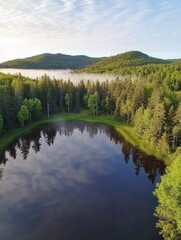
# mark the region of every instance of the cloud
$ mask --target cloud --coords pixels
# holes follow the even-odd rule
[[[13,52],[19,51],[20,56],[25,52],[29,53],[27,48],[33,52],[41,52],[45,50],[49,50],[53,52],[88,53],[92,55],[102,55],[102,53],[114,53],[134,49],[149,51],[164,51],[168,49],[175,52],[180,46],[181,30],[179,27],[181,21],[179,17],[181,9],[181,3],[175,0],[171,1],[166,0],[156,1],[141,0],[137,1],[130,0],[126,1],[120,0],[97,0],[35,0],[28,1],[19,0],[15,1],[11,0],[4,1],[0,0],[1,7],[0,12],[1,17],[0,24],[0,30],[1,34],[0,39],[3,43],[5,48]],[[13,48],[15,43],[16,49]]]

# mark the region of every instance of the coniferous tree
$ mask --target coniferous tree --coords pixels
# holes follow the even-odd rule
[[[161,182],[157,187],[154,193],[158,199],[158,205],[155,212],[155,215],[158,219],[157,226],[160,230],[161,235],[162,235],[165,240],[180,240],[181,238],[181,210],[180,205],[181,193],[180,189],[181,183],[181,157],[178,157],[172,164],[172,165],[167,168],[167,171],[165,175],[161,177]]]
[[[1,114],[0,115],[0,135],[2,133],[3,127],[3,118]]]
[[[143,116],[144,110],[143,105],[139,108],[138,108],[135,114],[134,119],[134,128],[138,134],[138,135],[142,136],[144,133],[144,127]]]
[[[89,96],[88,102],[88,106],[90,109],[93,115],[96,116],[98,115],[98,111],[99,97],[98,92],[95,92],[95,93]]]
[[[165,122],[165,114],[164,103],[162,103],[164,102],[160,103],[156,106],[154,112],[152,120],[151,118],[150,127],[150,132],[151,136],[155,142],[156,143],[158,139],[160,139],[161,136],[163,131],[163,127]]]
[[[70,96],[68,92],[65,96],[65,101],[67,106],[68,112],[69,114],[70,110],[70,99],[71,101]]]
[[[168,137],[166,133],[166,131],[158,141],[157,148],[159,152],[160,158],[164,158],[166,156],[170,154],[170,147],[168,141]]]

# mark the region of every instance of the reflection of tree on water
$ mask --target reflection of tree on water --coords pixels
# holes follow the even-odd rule
[[[31,140],[29,139],[21,139],[20,142],[20,147],[21,153],[23,157],[24,160],[26,160],[28,156],[31,144]]]
[[[2,180],[4,171],[4,168],[0,168],[0,182]]]
[[[5,152],[0,152],[0,164],[5,165],[6,165],[6,163],[8,160],[6,156]],[[16,158],[16,157],[15,156],[15,158]]]
[[[138,176],[142,168],[143,169],[144,169],[148,176],[148,178],[153,184],[158,174],[161,175],[163,175],[165,168],[164,163],[160,161],[158,161],[155,157],[151,156],[149,156],[141,151],[137,149],[130,144],[126,141],[124,139],[117,131],[113,129],[113,130],[108,132],[108,135],[112,141],[113,139],[115,143],[121,145],[122,153],[123,153],[125,162],[128,163],[131,158],[135,166],[135,174]]]
[[[17,148],[13,147],[9,149],[9,153],[12,158],[15,159],[16,157],[16,149]]]
[[[57,131],[57,126],[55,125],[47,124],[49,125],[43,126],[42,131],[42,133],[46,141],[46,142],[49,146],[53,145],[56,135]],[[41,138],[41,135],[40,136]]]
[[[84,122],[65,122],[61,121],[63,122],[58,122],[54,124],[47,124],[40,127],[36,129],[30,133],[20,138],[16,141],[9,145],[5,152],[0,153],[0,164],[5,165],[7,161],[7,153],[9,153],[9,156],[16,160],[17,150],[18,148],[21,153],[23,159],[26,160],[28,156],[31,147],[35,153],[39,152],[41,148],[41,140],[43,136],[48,146],[53,145],[56,138],[57,132],[61,136],[65,136],[70,137],[77,128],[81,133],[87,132],[92,139],[95,136],[99,133],[106,133],[110,140],[116,144],[120,144],[122,152],[124,156],[125,163],[127,164],[131,158],[135,166],[135,174],[139,176],[141,169],[144,169],[148,176],[148,178],[153,184],[158,174],[164,174],[164,164],[160,161],[153,157],[148,156],[134,147],[124,140],[122,136],[115,130],[107,126],[99,124],[92,124]],[[0,178],[2,175],[0,169]]]
[[[41,135],[42,134],[38,133],[39,136],[36,138],[32,140],[32,149],[36,152],[34,153],[38,153],[40,150],[41,145],[40,141]]]
[[[0,152],[0,167],[1,165],[0,170],[0,182],[2,180],[4,171],[4,167],[1,166],[4,165],[5,166],[7,161],[9,160],[7,158],[5,152]]]

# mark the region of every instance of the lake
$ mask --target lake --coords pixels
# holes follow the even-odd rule
[[[164,172],[164,164],[153,157],[148,156],[130,145],[111,127],[99,124],[80,122],[60,122],[43,125],[35,129],[30,133],[18,139],[8,146],[6,150],[0,153],[0,197],[1,201],[0,216],[0,239],[7,240],[41,240],[48,239],[55,240],[59,239],[65,240],[162,240],[155,227],[156,219],[152,216],[157,203],[152,194],[156,184]]]
[[[13,74],[17,74],[21,73],[22,75],[31,78],[35,78],[33,79],[39,78],[46,74],[47,75],[52,79],[54,78],[58,79],[69,80],[69,79],[75,83],[80,82],[78,81],[83,80],[88,81],[86,80],[96,81],[97,79],[101,82],[108,80],[110,81],[115,79],[116,77],[116,75],[104,74],[96,74],[80,73],[76,73],[71,70],[52,70],[34,69],[14,69],[8,68],[10,69],[5,68],[1,68],[3,69],[0,69],[0,72],[7,74],[8,73]]]

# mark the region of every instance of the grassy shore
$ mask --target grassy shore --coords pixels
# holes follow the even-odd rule
[[[72,113],[67,114],[67,113],[56,114],[52,116],[48,119],[42,119],[38,121],[32,123],[24,127],[15,130],[10,132],[4,136],[0,138],[0,149],[1,151],[6,148],[9,144],[17,138],[29,132],[34,128],[38,127],[40,125],[45,123],[58,121],[62,120],[71,121],[78,120],[97,123],[101,123],[109,125],[115,128],[129,143],[145,152],[149,155],[153,155],[159,158],[160,158],[160,154],[158,150],[156,151],[147,144],[138,136],[134,130],[134,128],[129,124],[122,123],[115,119],[114,117],[106,115],[102,115],[97,117],[93,117],[88,111],[82,111],[82,112],[78,114]],[[164,162],[168,163],[170,159],[170,156],[168,156],[163,159]]]

